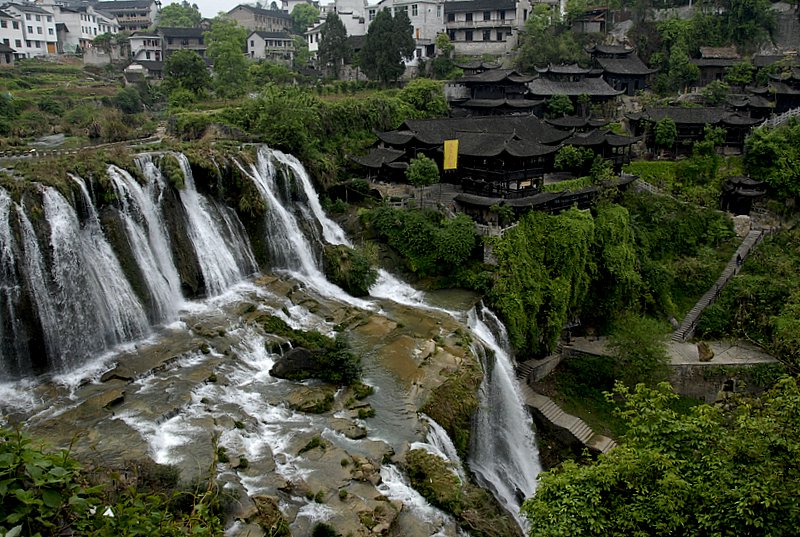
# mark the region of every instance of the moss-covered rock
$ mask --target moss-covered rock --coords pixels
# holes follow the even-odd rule
[[[329,280],[338,285],[353,296],[368,296],[370,287],[377,281],[378,273],[372,266],[368,257],[364,252],[344,245],[326,245],[324,252],[324,267],[325,273]]]

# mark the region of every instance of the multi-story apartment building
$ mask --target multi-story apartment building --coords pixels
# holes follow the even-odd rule
[[[114,1],[101,1],[94,4],[94,9],[110,14],[116,17],[119,24],[120,30],[133,32],[146,29],[154,25],[161,8],[161,0],[116,0]]]
[[[71,7],[56,5],[47,7],[53,10],[57,23],[58,44],[57,48],[59,53],[73,53],[77,51],[85,51],[92,47],[92,41],[99,35],[106,33],[115,34],[119,32],[120,27],[115,16],[95,9],[90,5],[86,5]],[[60,28],[61,24],[65,28]]]
[[[129,38],[131,57],[132,61],[155,61],[159,62],[163,61],[163,57],[161,36],[153,32],[142,31],[140,32],[134,32]]]
[[[523,29],[531,9],[530,0],[468,0],[466,1],[448,1],[443,3],[444,9],[446,31],[457,52],[468,55],[479,55],[484,54],[501,55],[507,53],[516,46],[519,32]]]
[[[12,54],[14,59],[25,56],[24,47],[24,37],[22,27],[22,23],[20,19],[4,11],[0,10],[0,42],[14,52],[6,52],[3,54]]]
[[[8,3],[0,8],[20,23],[23,35],[21,50],[13,47],[17,53],[29,57],[52,55],[57,54],[57,39],[55,18],[53,12],[33,4],[23,3]]]
[[[269,32],[257,31],[251,33],[247,39],[247,55],[252,59],[266,59],[273,61],[290,65],[294,56],[294,43],[291,35],[285,32]]]
[[[251,31],[279,32],[291,30],[293,23],[291,16],[287,13],[279,10],[269,10],[242,4],[240,4],[227,13],[228,17],[234,20],[241,26]]]
[[[164,61],[174,52],[178,50],[191,50],[204,57],[207,49],[204,39],[205,30],[198,28],[175,28],[161,27],[156,30],[161,39],[162,50]]]

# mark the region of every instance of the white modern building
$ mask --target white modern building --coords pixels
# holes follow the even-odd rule
[[[468,0],[466,1],[449,1],[444,3],[445,24],[448,35],[458,53],[477,56],[482,54],[501,55],[509,52],[516,46],[519,33],[523,28],[532,8],[529,0]]]
[[[22,27],[22,23],[20,19],[4,11],[0,10],[0,43],[4,44],[14,51],[15,58],[21,57],[25,57],[24,48],[24,37]]]
[[[155,61],[159,62],[163,61],[162,44],[161,36],[153,32],[141,31],[132,33],[129,39],[131,55],[132,61]]]
[[[93,40],[98,36],[106,33],[113,34],[119,33],[120,26],[115,16],[109,13],[99,11],[89,5],[71,7],[56,5],[46,6],[53,11],[58,27],[59,40],[58,53],[72,53],[85,51],[91,48]]]
[[[275,62],[291,65],[294,55],[294,43],[291,35],[286,32],[273,32],[255,31],[250,34],[247,39],[247,55],[252,59],[266,59]]]
[[[13,46],[19,56],[20,53],[26,57],[36,57],[57,54],[57,45],[56,22],[53,12],[33,4],[23,3],[8,3],[0,7],[0,9],[19,22],[23,33],[22,48],[18,49]]]

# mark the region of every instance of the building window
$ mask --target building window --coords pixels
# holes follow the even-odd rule
[[[466,41],[470,42],[473,41],[473,31],[469,30],[465,31],[465,41]]]
[[[42,34],[43,32],[42,33],[42,29],[41,27],[37,27],[37,34]]]
[[[145,54],[146,60],[150,60],[151,59],[151,55],[150,51],[145,51]]]
[[[33,43],[35,44],[35,48],[41,48],[41,42],[38,40],[37,40]]]
[[[491,39],[491,31],[489,30],[484,30],[483,33],[483,41],[490,41]]]
[[[28,48],[32,48],[32,44],[30,40],[26,40],[26,47]]]
[[[54,32],[53,28],[48,28],[48,35],[54,35]]]
[[[185,39],[181,40],[181,45],[184,46],[188,46],[189,44],[189,43],[188,39]]]
[[[41,21],[41,17],[40,15],[36,15],[35,18],[36,22]]]
[[[3,41],[3,42],[6,46],[10,46],[10,42],[8,38],[4,38]]]
[[[418,16],[418,5],[416,4],[412,4],[411,9],[411,15],[415,17]]]
[[[376,10],[374,9],[370,9],[369,12],[369,21],[373,21],[376,15]]]
[[[16,21],[12,21],[12,28],[15,29],[19,29],[19,23]]]
[[[448,13],[447,16],[447,22],[455,22],[455,14],[453,13]]]
[[[505,11],[503,10],[501,10],[497,13],[499,13],[499,19],[501,20],[505,20]]]
[[[7,28],[7,21],[5,20],[0,20],[0,28]]]
[[[48,16],[50,15],[46,16],[47,23],[48,22],[52,22],[52,16]]]
[[[25,17],[26,20],[29,21],[31,20],[31,16],[30,14],[26,14]]]
[[[473,14],[471,13],[466,13],[466,22],[472,22],[473,20]]]
[[[27,32],[31,34],[33,33],[33,27],[31,26],[27,26]]]
[[[491,11],[484,11],[483,14],[483,20],[486,21],[492,20],[491,19]]]
[[[436,17],[439,18],[441,18],[442,14],[442,7],[441,5],[437,5]]]
[[[15,40],[15,45],[17,48],[21,48],[22,46],[21,40],[17,40],[19,39]]]
[[[250,47],[253,48],[254,46],[254,40],[251,40],[250,43]]]
[[[456,35],[454,30],[450,30],[447,32],[450,40],[451,41],[455,41]]]
[[[173,38],[169,37],[167,39],[167,43],[170,45],[174,44],[173,43]]]
[[[500,31],[498,31],[497,34],[497,41],[503,41],[504,39],[504,32]]]

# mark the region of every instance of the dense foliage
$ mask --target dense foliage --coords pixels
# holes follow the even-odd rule
[[[213,81],[215,90],[218,96],[225,98],[237,97],[243,95],[247,90],[249,82],[248,60],[242,52],[242,47],[246,40],[248,33],[246,29],[238,25],[236,21],[223,16],[217,16],[211,22],[210,30],[204,34],[208,48],[207,55],[214,65],[213,74]]]
[[[353,248],[343,245],[326,245],[324,251],[324,265],[325,273],[329,280],[343,288],[347,292],[354,296],[368,296],[370,287],[377,281],[378,274],[371,264],[369,256],[362,250]]]
[[[185,0],[181,3],[174,3],[164,6],[159,12],[156,22],[156,27],[184,27],[189,28],[198,27],[202,19],[202,16],[196,4],[191,5]]]
[[[344,25],[339,17],[334,11],[327,15],[321,34],[321,41],[319,47],[319,58],[323,65],[330,67],[333,73],[334,78],[338,78],[340,70],[344,63],[348,62],[352,55],[352,49],[347,40],[347,33]]]
[[[697,330],[698,335],[707,338],[718,338],[735,337],[754,341],[789,365],[796,371],[800,371],[800,285],[796,276],[800,268],[800,231],[793,229],[775,233],[765,238],[763,243],[746,259],[741,273],[731,280],[721,294],[717,302],[706,310],[700,319]]]
[[[179,50],[170,55],[164,66],[164,85],[169,92],[180,89],[187,90],[198,96],[204,95],[211,85],[211,80],[207,65],[200,55],[190,50]]]
[[[7,537],[35,535],[130,536],[150,535],[158,537],[187,535],[214,536],[222,532],[221,512],[217,488],[213,482],[195,491],[181,492],[175,490],[177,473],[170,473],[166,467],[149,473],[155,478],[148,486],[146,476],[139,472],[140,489],[113,490],[108,487],[93,485],[78,463],[65,451],[49,452],[33,445],[31,439],[19,432],[0,429],[0,532]]]
[[[452,219],[445,218],[437,211],[407,211],[385,207],[380,207],[369,214],[370,223],[380,237],[403,256],[407,269],[421,276],[427,276],[452,273],[464,264],[469,258],[477,243],[477,237],[473,221],[467,216],[462,214]]]
[[[795,198],[800,196],[800,121],[793,120],[786,125],[772,129],[766,128],[755,129],[747,139],[745,146],[745,168],[750,176],[767,182],[778,198]]]
[[[545,4],[535,4],[531,13],[526,21],[524,31],[520,37],[519,51],[516,62],[518,68],[526,72],[534,72],[536,67],[544,67],[550,64],[571,63],[575,62],[587,63],[589,58],[582,48],[582,43],[578,41],[584,37],[571,31],[567,22],[560,19],[557,11],[558,7],[551,7]]]
[[[618,447],[588,465],[566,462],[558,469],[543,474],[535,497],[526,501],[522,509],[531,522],[529,535],[539,537],[582,535],[610,536],[629,535],[734,535],[773,536],[793,534],[800,520],[798,453],[800,449],[800,391],[794,379],[784,378],[773,389],[757,398],[730,399],[726,405],[694,407],[685,415],[670,408],[677,397],[666,383],[652,389],[640,384],[632,391],[618,384],[617,395],[625,401],[621,414],[628,423],[628,431]]]

